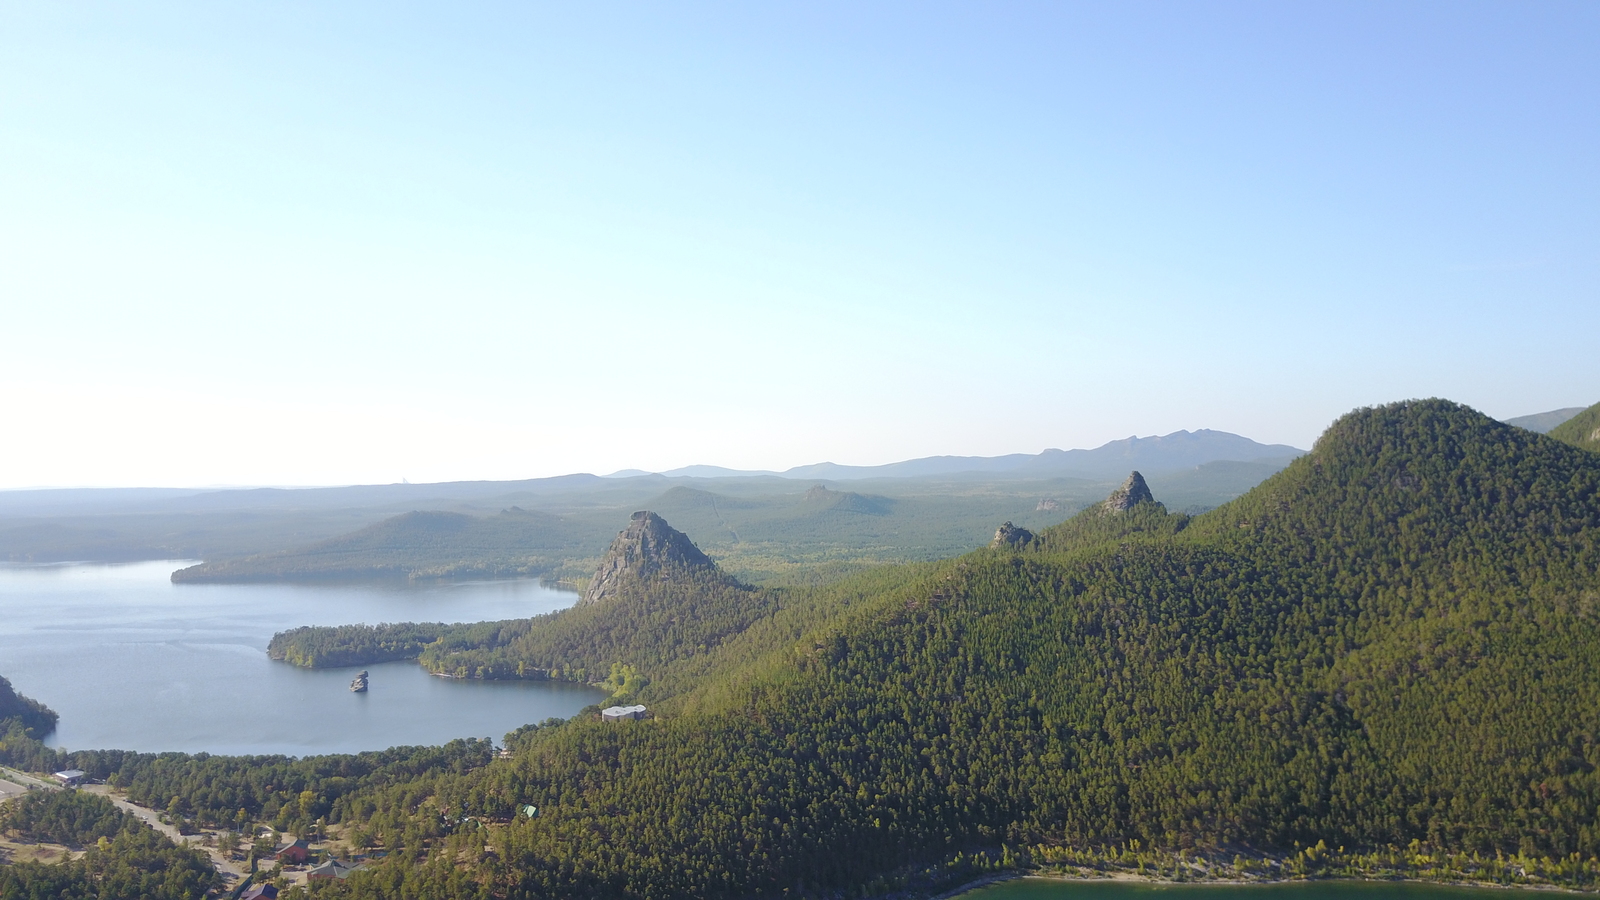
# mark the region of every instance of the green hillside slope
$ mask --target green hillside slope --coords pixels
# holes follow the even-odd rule
[[[1586,409],[1549,431],[1551,437],[1588,450],[1600,451],[1600,403]]]
[[[373,829],[396,853],[372,871],[319,891],[326,897],[728,897],[858,895],[1031,860],[1144,860],[1150,848],[1219,865],[1265,853],[1282,858],[1281,874],[1332,871],[1365,852],[1359,871],[1465,872],[1489,879],[1543,878],[1592,888],[1600,861],[1600,456],[1435,399],[1357,411],[1336,422],[1310,453],[1235,502],[1192,518],[1147,500],[1124,509],[1095,504],[1020,549],[987,549],[926,568],[882,570],[820,590],[727,593],[679,579],[680,594],[643,582],[591,609],[593,618],[544,648],[550,661],[633,652],[607,635],[644,609],[681,635],[669,652],[631,657],[654,719],[616,724],[584,719],[518,734],[516,757],[407,783],[321,781],[331,818]],[[439,827],[441,808],[492,823],[475,830]],[[293,803],[271,807],[289,825]]]
[[[18,694],[6,678],[0,676],[0,734],[4,733],[13,721],[28,734],[35,737],[41,737],[55,729],[59,715],[40,702]]]
[[[1313,453],[1242,500],[1176,529],[1157,507],[1113,515],[1094,508],[1023,554],[981,553],[880,600],[867,616],[822,633],[722,712],[624,732],[589,726],[554,732],[507,787],[519,796],[558,802],[574,779],[600,785],[561,821],[526,835],[530,858],[580,856],[603,832],[625,859],[671,858],[697,876],[770,892],[820,878],[835,884],[999,840],[1090,845],[1134,839],[1161,847],[1404,846],[1415,839],[1470,852],[1596,853],[1600,717],[1599,469],[1588,455],[1444,402],[1423,402],[1359,412],[1334,425]],[[612,887],[645,895],[667,886],[619,866]],[[711,787],[722,776],[743,786],[735,797],[719,798]],[[631,758],[628,768],[572,760]],[[680,835],[658,823],[695,822]],[[700,829],[727,821],[713,841]],[[688,782],[667,772],[710,773]]]

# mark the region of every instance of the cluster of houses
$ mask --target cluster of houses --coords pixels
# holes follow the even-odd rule
[[[287,838],[276,846],[272,853],[272,858],[279,863],[286,865],[304,865],[310,862],[312,853],[308,842],[304,839]],[[362,866],[330,857],[325,861],[310,868],[306,873],[307,881],[330,880],[342,880]],[[51,778],[64,787],[76,787],[89,782],[87,775],[83,770],[70,769],[54,773]],[[258,884],[252,886],[241,894],[239,900],[275,900],[279,889],[269,884]]]
[[[274,850],[272,855],[274,860],[283,865],[304,865],[310,862],[312,854],[309,844],[305,839],[285,838]],[[307,881],[328,880],[342,880],[362,867],[358,864],[353,864],[331,857],[306,871]],[[245,900],[247,895],[241,895],[240,900]],[[264,900],[272,900],[271,896]]]

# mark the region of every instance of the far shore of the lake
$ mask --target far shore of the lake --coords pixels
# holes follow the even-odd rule
[[[929,900],[954,900],[981,889],[1003,883],[1018,881],[1035,881],[1085,885],[1119,883],[1178,888],[1265,887],[1292,885],[1341,883],[1361,884],[1416,885],[1449,888],[1519,891],[1536,891],[1588,895],[1595,893],[1551,884],[1508,884],[1482,881],[1342,876],[1324,876],[1277,878],[1195,878],[1179,880],[1130,872],[1106,872],[1092,871],[1075,873],[1039,872],[1012,872],[991,874],[968,882],[934,896]]]

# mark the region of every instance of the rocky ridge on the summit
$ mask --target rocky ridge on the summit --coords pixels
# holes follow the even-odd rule
[[[1154,502],[1154,497],[1140,472],[1134,470],[1120,487],[1110,495],[1102,507],[1108,512],[1117,513],[1124,512],[1143,502]]]
[[[1033,533],[1008,521],[998,528],[990,545],[991,548],[1018,548],[1031,542],[1036,537]]]
[[[656,513],[639,510],[632,515],[629,525],[614,539],[583,596],[576,605],[582,606],[597,603],[614,594],[625,577],[631,574],[639,578],[648,578],[658,574],[699,569],[715,569],[715,564],[686,535],[674,529]]]

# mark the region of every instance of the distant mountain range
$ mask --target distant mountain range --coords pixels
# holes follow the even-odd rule
[[[1140,438],[1136,436],[1110,442],[1094,449],[1048,449],[1038,454],[1012,454],[994,457],[962,456],[934,456],[875,466],[850,466],[827,462],[791,468],[785,471],[739,470],[707,465],[694,465],[659,473],[666,476],[707,478],[765,476],[810,480],[855,480],[885,478],[915,478],[965,476],[1033,478],[1073,477],[1094,479],[1123,477],[1133,468],[1149,473],[1181,470],[1216,461],[1254,462],[1272,460],[1286,462],[1307,452],[1289,445],[1260,443],[1240,435],[1207,429]],[[630,469],[617,472],[607,477],[622,478],[656,473]]]
[[[1572,407],[1506,419],[1504,423],[1539,433],[1548,433],[1553,429],[1585,411],[1585,407]]]

